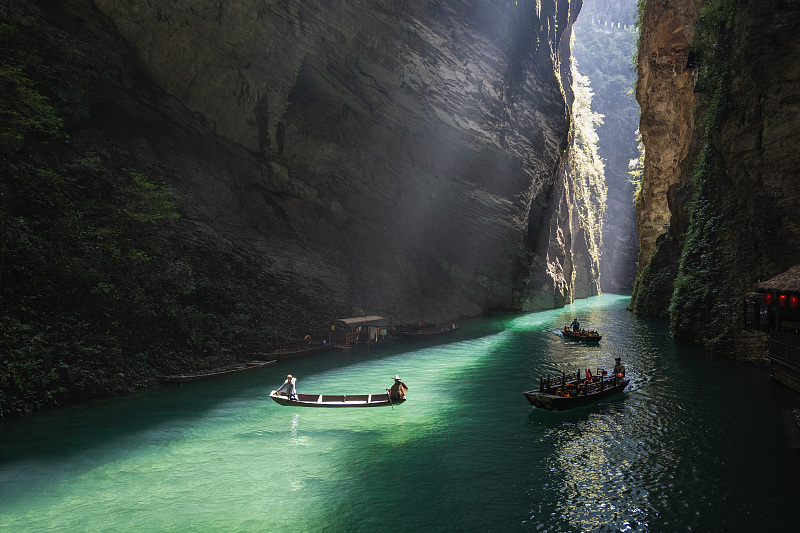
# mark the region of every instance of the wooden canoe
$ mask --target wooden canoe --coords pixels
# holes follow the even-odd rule
[[[626,388],[630,380],[624,377],[620,378],[613,376],[605,376],[601,378],[596,378],[592,383],[579,379],[568,380],[563,377],[557,377],[553,379],[540,380],[540,389],[522,392],[526,399],[535,407],[550,410],[562,411],[584,406],[591,404],[621,392]]]
[[[202,380],[225,375],[238,373],[253,370],[276,363],[277,360],[269,361],[251,361],[243,363],[192,373],[187,373],[174,375],[162,376],[166,381],[179,383]]]
[[[298,394],[298,401],[290,400],[284,392],[278,393],[273,389],[269,395],[274,401],[282,405],[288,406],[311,407],[328,407],[332,408],[355,407],[369,407],[399,405],[405,401],[405,399],[395,400],[390,401],[387,393],[373,394],[346,394],[334,395],[312,394]]]
[[[602,339],[601,335],[596,333],[594,334],[584,333],[578,332],[574,332],[568,329],[562,329],[561,332],[564,337],[569,339],[574,340],[585,342],[598,342]]]

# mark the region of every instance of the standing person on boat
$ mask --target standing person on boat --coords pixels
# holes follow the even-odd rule
[[[620,378],[625,376],[626,371],[625,367],[621,362],[621,358],[616,356],[615,361],[615,365],[614,367],[613,374]]]
[[[409,389],[406,384],[400,380],[399,376],[395,374],[394,378],[395,382],[392,386],[391,389],[387,389],[389,396],[390,400],[398,400],[405,399],[405,391]]]
[[[578,332],[580,329],[580,325],[576,317],[574,319],[571,325],[572,329],[574,332]]]
[[[276,393],[280,392],[283,388],[288,386],[286,393],[290,400],[298,401],[298,398],[296,390],[296,378],[289,374],[284,383],[280,388],[276,390]]]

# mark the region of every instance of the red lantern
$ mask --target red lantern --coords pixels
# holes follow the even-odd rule
[[[786,294],[779,294],[778,298],[780,307],[785,307],[787,304],[787,299],[788,299]]]
[[[792,294],[794,295],[790,295],[789,300],[791,309],[792,308],[797,308],[800,303],[800,297],[797,295]]]
[[[773,303],[773,293],[769,292],[765,294],[765,300],[767,305],[772,305]]]

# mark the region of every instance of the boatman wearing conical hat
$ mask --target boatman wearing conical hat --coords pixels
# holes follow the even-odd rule
[[[400,380],[399,376],[395,374],[394,378],[395,382],[390,389],[386,389],[389,391],[389,398],[392,400],[398,400],[405,399],[405,391],[409,389],[406,384]]]

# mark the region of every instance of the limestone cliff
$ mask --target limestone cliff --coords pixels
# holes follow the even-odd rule
[[[163,117],[156,124],[135,101],[113,111],[136,128],[108,132],[117,143],[130,143],[134,156],[171,177],[196,238],[234,256],[259,263],[262,277],[282,287],[276,298],[313,302],[311,312],[320,322],[342,314],[376,313],[398,318],[429,319],[478,315],[492,308],[549,308],[597,291],[592,254],[571,255],[587,239],[581,228],[567,221],[572,176],[564,170],[570,130],[569,37],[580,2],[486,1],[401,1],[299,2],[290,0],[221,2],[208,0],[191,2],[94,0],[94,6],[123,38],[132,56],[132,72],[150,82],[157,95],[145,105]],[[89,7],[75,0],[64,10],[72,16]]]
[[[669,313],[673,331],[679,336],[700,340],[724,352],[748,358],[759,355],[741,353],[734,338],[741,323],[741,298],[759,280],[771,277],[800,261],[800,231],[796,219],[796,208],[800,203],[795,185],[800,137],[800,105],[798,100],[800,49],[795,34],[800,18],[800,1],[719,0],[698,3],[687,1],[647,2],[639,59],[640,83],[637,94],[642,105],[642,131],[646,146],[645,193],[639,215],[641,248],[653,250],[656,239],[662,239],[638,283],[643,294],[671,294]],[[665,308],[645,299],[636,304],[637,311],[662,313]],[[692,104],[699,99],[702,121],[692,118]],[[689,43],[693,50],[687,69]]]
[[[685,207],[687,195],[684,191],[690,184],[697,154],[694,107],[697,101],[692,70],[689,66],[690,43],[694,36],[694,24],[697,18],[698,2],[688,1],[646,1],[641,20],[636,96],[641,108],[640,131],[645,150],[645,156],[641,191],[636,199],[639,241],[638,267],[640,274],[634,290],[632,308],[641,314],[666,318],[680,255],[679,242],[686,229]],[[654,256],[658,244],[661,252]],[[652,260],[657,264],[649,269]]]

